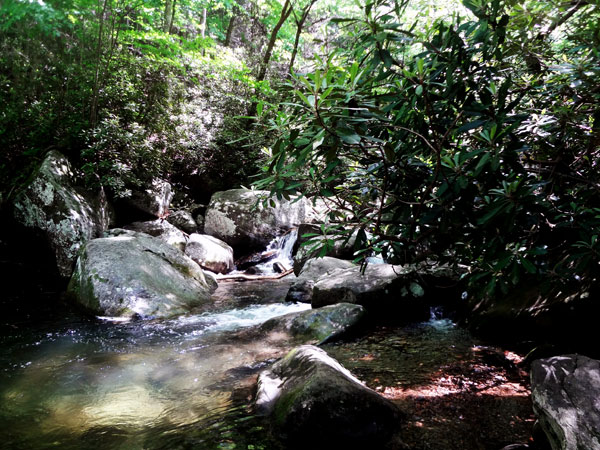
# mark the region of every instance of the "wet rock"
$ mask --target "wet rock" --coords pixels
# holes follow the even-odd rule
[[[206,277],[198,265],[183,253],[159,239],[143,233],[118,229],[110,231],[111,236],[90,241],[84,247],[77,261],[75,270],[68,287],[68,293],[79,303],[97,315],[132,317],[169,317],[188,312],[193,308],[210,301],[211,293],[216,287],[213,280]]]
[[[570,354],[533,361],[531,369],[531,389],[534,410],[553,450],[600,449],[600,407],[598,403],[600,396],[600,361],[576,354]]]
[[[348,371],[321,349],[313,346],[302,346],[293,350],[270,369],[260,374],[255,404],[257,412],[270,416],[278,435],[282,436],[289,448],[381,448],[398,426],[400,415],[398,409],[390,402],[365,386]]]
[[[232,270],[234,266],[233,249],[224,242],[212,236],[199,234],[190,234],[185,250],[185,253],[193,260],[202,267],[216,273],[226,273]]]
[[[131,197],[125,200],[127,204],[143,212],[159,218],[165,217],[169,210],[169,206],[173,196],[171,185],[164,180],[158,179],[153,179],[149,185],[144,189],[133,191]]]
[[[353,262],[325,256],[321,258],[313,258],[308,260],[300,272],[297,278],[291,285],[285,300],[287,301],[311,303],[313,287],[318,279],[329,275],[334,271],[340,269],[348,269],[356,266],[352,263]]]
[[[124,227],[124,229],[145,233],[158,238],[180,250],[185,251],[187,239],[184,233],[165,220],[161,219],[158,219],[153,221],[135,222]]]
[[[306,210],[306,200],[292,201],[282,201],[271,199],[275,206],[264,206],[262,201],[268,197],[269,192],[240,189],[235,189],[215,193],[212,197],[206,213],[204,228],[205,233],[218,238],[234,247],[240,247],[246,250],[251,249],[264,248],[274,238],[289,229],[304,221]]]
[[[26,189],[17,196],[14,202],[14,216],[17,222],[43,236],[48,243],[54,254],[59,274],[64,277],[70,277],[73,271],[73,266],[80,248],[85,242],[101,235],[109,226],[112,214],[103,192],[92,195],[74,186],[74,175],[69,161],[60,152],[50,151],[46,157],[33,179]]]
[[[284,332],[290,335],[292,339],[304,343],[323,343],[336,339],[355,327],[364,319],[366,312],[362,306],[342,303],[321,308],[294,313],[289,314],[271,319],[264,323],[259,329],[263,332],[268,332],[275,331]]]
[[[189,234],[196,233],[198,230],[198,225],[190,212],[183,210],[179,210],[177,211],[171,212],[167,218],[168,222],[177,228]]]

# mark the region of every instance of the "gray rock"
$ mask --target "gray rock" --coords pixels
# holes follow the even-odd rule
[[[160,179],[154,179],[149,186],[142,190],[133,191],[131,197],[126,200],[126,202],[139,210],[152,215],[158,218],[164,218],[168,212],[170,203],[173,197],[171,186],[168,182]]]
[[[216,273],[226,273],[230,271],[234,268],[234,264],[233,249],[224,242],[212,236],[197,234],[191,234],[185,249],[185,253],[193,260],[202,267]]]
[[[255,191],[243,189],[235,189],[215,193],[212,197],[205,216],[204,232],[220,239],[233,246],[242,246],[248,248],[263,248],[278,235],[304,221],[306,210],[306,200],[302,199],[296,202],[292,201],[280,201],[273,199],[275,206],[264,206],[262,201],[270,194],[266,191]]]
[[[54,253],[59,274],[65,277],[71,276],[78,251],[85,242],[101,235],[111,222],[111,210],[103,193],[93,196],[75,187],[73,171],[69,162],[63,155],[55,151],[50,151],[32,181],[25,190],[18,195],[14,203],[14,217],[20,224],[39,232],[45,237]]]
[[[303,223],[298,226],[298,238],[295,246],[296,250],[294,258],[294,272],[298,277],[305,263],[310,259],[315,258],[320,250],[311,250],[313,244],[301,245],[317,237],[306,235],[317,234],[319,239],[332,239],[334,236],[322,235],[321,226],[317,224],[307,223]],[[343,239],[335,240],[333,246],[327,252],[325,256],[341,259],[345,259],[349,260],[353,259],[354,247],[356,233],[354,233],[347,242]]]
[[[360,304],[368,308],[375,307],[380,303],[390,299],[410,295],[416,297],[422,296],[424,292],[420,285],[409,281],[405,275],[412,273],[412,269],[386,264],[379,265],[368,265],[363,273],[358,265],[348,269],[338,269],[326,276],[320,278],[315,284],[313,289],[312,306],[317,307],[343,302]]]
[[[213,280],[207,278],[200,267],[188,257],[172,246],[155,237],[132,231],[115,229],[110,232],[111,237],[90,240],[84,247],[77,261],[75,270],[68,287],[68,293],[82,305],[96,314],[100,315],[130,317],[169,317],[188,312],[194,308],[211,300],[211,293],[216,287]]]
[[[288,314],[268,320],[259,328],[263,332],[269,332],[274,331],[287,333],[294,339],[303,343],[322,343],[330,341],[344,334],[357,325],[366,316],[366,311],[362,306],[342,303],[321,308]]]
[[[255,405],[257,413],[270,415],[277,433],[284,438],[289,447],[298,448],[381,448],[398,426],[400,418],[396,406],[365,386],[349,372],[322,350],[316,347],[307,345],[296,348],[281,360],[273,365],[271,369],[260,374]]]
[[[584,450],[600,449],[600,361],[576,354],[570,354],[533,361],[531,369],[531,389],[534,410],[553,450]]]
[[[182,251],[185,251],[187,239],[184,233],[163,219],[158,219],[153,221],[135,222],[124,227],[126,229],[145,233],[158,238]]]
[[[348,269],[356,266],[352,263],[353,262],[325,256],[321,258],[313,258],[308,260],[302,269],[297,278],[291,285],[285,301],[290,301],[310,303],[312,299],[312,293],[314,284],[319,278],[327,276],[337,269]]]
[[[190,212],[183,210],[179,210],[177,211],[171,212],[167,218],[168,222],[177,228],[189,234],[196,233],[198,230],[198,225]]]

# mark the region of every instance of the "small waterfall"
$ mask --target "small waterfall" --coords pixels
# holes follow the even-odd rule
[[[293,267],[293,248],[298,236],[298,229],[294,228],[287,233],[272,240],[267,247],[264,253],[275,251],[274,257],[264,263],[256,265],[256,269],[262,274],[269,275],[275,274],[274,265],[278,263],[282,265],[286,270]]]

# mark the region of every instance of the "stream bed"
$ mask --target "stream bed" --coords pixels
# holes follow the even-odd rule
[[[0,339],[0,448],[15,449],[189,449],[282,449],[269,433],[267,423],[249,413],[258,373],[290,348],[290,342],[267,342],[246,332],[241,339],[239,333],[276,316],[306,309],[311,305],[281,303],[291,278],[271,282],[221,283],[210,306],[196,314],[169,320],[123,322],[104,318],[86,318],[69,312],[29,326],[21,324],[4,326]],[[381,326],[349,342],[329,344],[323,348],[370,386],[400,405],[408,413],[401,432],[396,438],[395,448],[434,449],[492,449],[527,439],[532,419],[526,381],[503,351],[482,345],[448,320],[433,318],[430,322],[401,327]]]

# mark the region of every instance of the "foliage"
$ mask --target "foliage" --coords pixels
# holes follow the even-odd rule
[[[346,240],[356,232],[359,260],[378,253],[391,262],[464,264],[470,266],[469,281],[489,295],[505,291],[530,277],[541,276],[561,283],[593,277],[599,261],[597,231],[600,224],[598,158],[600,147],[600,77],[598,29],[588,24],[598,22],[600,10],[590,3],[569,4],[465,1],[469,16],[454,15],[431,23],[407,22],[407,2],[367,1],[361,18],[341,18],[334,22],[347,28],[349,46],[318,61],[318,69],[289,83],[295,94],[281,107],[267,129],[279,137],[271,150],[271,160],[258,187],[269,187],[276,196],[288,198],[294,194],[322,197],[331,206],[327,234]]]

